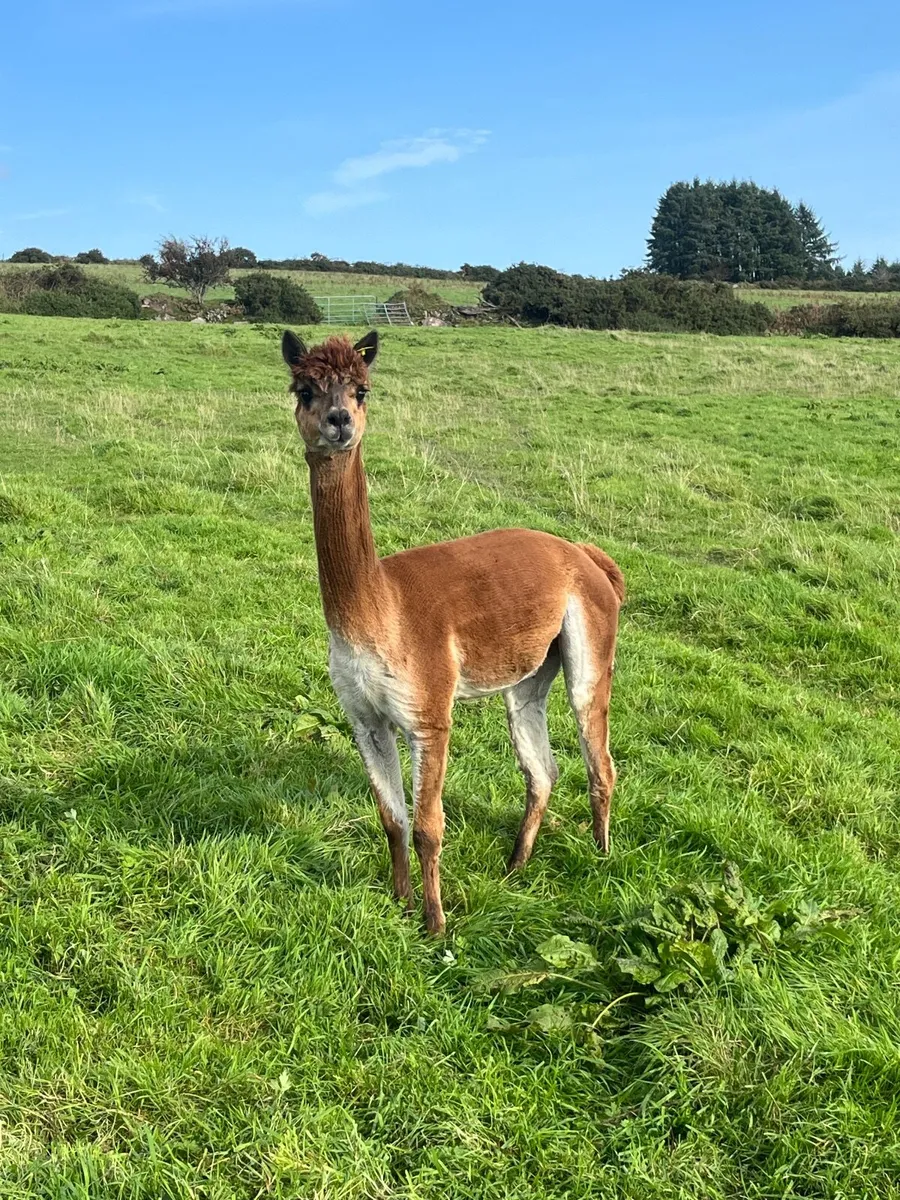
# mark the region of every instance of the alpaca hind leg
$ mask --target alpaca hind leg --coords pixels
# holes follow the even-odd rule
[[[574,598],[568,604],[560,637],[561,654],[568,695],[578,725],[580,742],[588,776],[595,842],[604,854],[609,850],[610,805],[616,778],[616,769],[609,751],[609,712],[616,630],[605,614],[593,610],[588,604]]]
[[[504,697],[511,737],[526,786],[526,803],[525,812],[508,865],[508,871],[520,869],[528,862],[544,817],[552,788],[558,777],[559,771],[551,750],[547,727],[547,702],[550,689],[560,667],[559,645],[554,641],[543,664],[535,674],[506,691]]]

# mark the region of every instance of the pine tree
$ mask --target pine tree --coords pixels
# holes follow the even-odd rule
[[[745,282],[755,282],[785,278],[800,279],[827,277],[834,271],[834,245],[830,243],[813,211],[803,204],[796,211],[778,191],[763,189],[751,181],[703,182],[696,178],[691,182],[674,183],[659,201],[648,241],[648,266],[654,271],[687,278]]]
[[[803,251],[806,279],[826,279],[832,276],[839,260],[836,256],[837,244],[830,241],[814,211],[801,201],[794,212],[799,227]]]
[[[676,183],[671,186],[659,200],[648,241],[648,264],[654,272],[682,277],[689,269],[684,248],[685,219],[689,186],[685,183]]]

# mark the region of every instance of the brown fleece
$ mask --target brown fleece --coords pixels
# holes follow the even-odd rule
[[[608,748],[608,710],[619,609],[625,585],[620,568],[600,549],[528,529],[505,529],[412,549],[379,560],[374,544],[360,443],[367,413],[357,391],[368,386],[368,369],[359,352],[343,339],[331,338],[292,364],[295,392],[311,381],[321,393],[297,406],[297,422],[307,447],[321,595],[328,628],[354,662],[362,655],[379,680],[404,698],[399,709],[367,682],[345,697],[364,758],[373,745],[381,752],[399,725],[414,748],[415,782],[413,840],[422,868],[427,929],[436,933],[444,928],[438,864],[444,827],[441,798],[454,698],[503,691],[514,743],[526,781],[526,813],[509,866],[522,867],[530,855],[557,771],[546,739],[545,696],[561,664],[579,729],[588,772],[595,838],[603,851],[608,848],[609,806],[616,774]],[[392,854],[395,893],[410,901],[405,820],[387,793],[383,775],[366,761]],[[329,415],[343,410],[352,422],[353,438],[346,448],[322,442]]]
[[[360,354],[355,350],[346,337],[333,336],[308,351],[292,369],[294,375],[311,381],[324,390],[337,383],[346,384],[366,385],[368,378],[367,368]]]

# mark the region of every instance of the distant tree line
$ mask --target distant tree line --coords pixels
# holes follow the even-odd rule
[[[456,271],[398,263],[388,264],[365,260],[355,261],[334,259],[316,251],[307,257],[277,259],[259,259],[255,253],[245,247],[228,247],[227,267],[239,269],[290,270],[296,271],[346,273],[404,277],[419,279],[455,280],[460,279],[477,282],[489,282],[500,274],[500,269],[488,265],[474,265],[465,263]],[[144,255],[137,259],[109,259],[96,248],[74,256],[52,255],[39,247],[26,247],[11,254],[9,261],[13,263],[61,263],[73,261],[80,263],[116,263],[146,266],[154,255]]]
[[[397,262],[389,264],[366,260],[351,261],[331,258],[317,251],[307,257],[280,259],[261,259],[250,265],[269,270],[292,270],[296,271],[365,274],[376,276],[391,276],[427,279],[447,280],[464,279],[486,283],[499,274],[499,269],[486,265],[476,266],[466,263],[457,271],[426,267]]]

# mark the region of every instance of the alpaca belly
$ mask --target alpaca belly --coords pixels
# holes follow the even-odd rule
[[[454,699],[463,701],[480,699],[501,693],[532,677],[540,668],[540,664],[524,673],[515,673],[510,679],[499,682],[486,681],[482,682],[468,678],[465,673],[461,671],[455,690]]]
[[[352,722],[367,722],[374,714],[405,730],[413,727],[413,707],[411,701],[411,689],[406,681],[396,676],[376,654],[364,648],[356,646],[332,632],[330,644],[329,671],[336,693]]]

